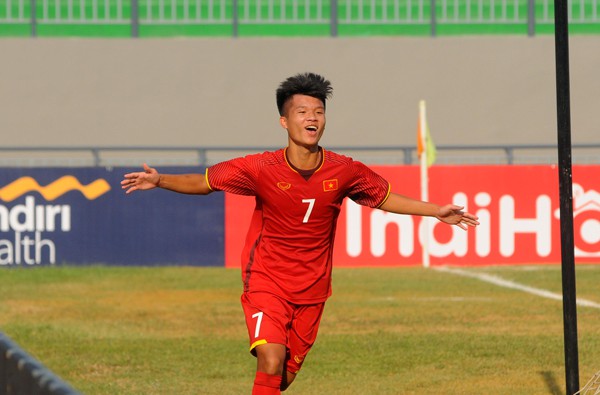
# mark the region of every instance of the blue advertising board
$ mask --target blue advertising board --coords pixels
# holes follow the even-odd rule
[[[140,169],[120,168],[0,168],[0,267],[70,264],[224,266],[224,197],[222,193],[215,193],[207,196],[185,195],[159,189],[137,192],[128,195],[119,187],[123,174]],[[203,168],[171,167],[160,169],[165,173],[181,173],[204,172]]]

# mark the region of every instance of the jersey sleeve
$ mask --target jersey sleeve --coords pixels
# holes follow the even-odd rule
[[[249,156],[229,160],[211,166],[206,169],[206,179],[210,188],[215,191],[223,191],[240,195],[256,195],[256,181],[258,177],[258,168],[255,164],[253,157]]]
[[[352,165],[354,180],[348,195],[348,197],[357,203],[366,206],[374,208],[380,207],[388,198],[390,191],[390,185],[388,181],[361,162],[353,161]]]

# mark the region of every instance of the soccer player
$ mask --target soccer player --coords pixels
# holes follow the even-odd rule
[[[126,174],[121,184],[126,193],[158,187],[181,193],[205,195],[216,191],[255,196],[256,203],[242,256],[243,291],[241,299],[250,341],[250,351],[258,360],[252,395],[279,394],[293,382],[315,340],[325,302],[331,293],[332,255],[336,223],[343,200],[347,197],[360,204],[394,213],[434,217],[445,223],[465,228],[478,225],[477,217],[464,211],[462,207],[451,204],[443,206],[417,200],[391,192],[389,183],[365,165],[348,157],[326,150],[318,145],[326,125],[326,100],[332,96],[332,86],[328,80],[314,73],[305,73],[292,76],[281,83],[275,94],[282,127],[287,130],[288,144],[284,149],[237,158],[210,166],[204,174],[161,174],[144,163],[144,171]]]

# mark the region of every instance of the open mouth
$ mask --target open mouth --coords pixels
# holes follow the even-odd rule
[[[317,126],[311,125],[306,127],[306,130],[310,132],[317,132],[318,129]]]

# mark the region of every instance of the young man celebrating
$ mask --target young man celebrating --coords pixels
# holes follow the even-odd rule
[[[318,146],[325,129],[326,100],[333,94],[330,82],[318,74],[306,73],[292,76],[281,83],[276,92],[276,99],[282,127],[288,131],[287,148],[229,160],[209,167],[204,174],[163,175],[144,164],[144,171],[126,174],[121,184],[127,193],[159,187],[180,193],[205,195],[216,191],[255,196],[256,203],[242,256],[243,292],[241,298],[250,340],[250,352],[257,357],[257,368],[252,395],[279,394],[293,382],[315,340],[325,302],[331,293],[332,254],[336,223],[343,200],[347,197],[360,204],[394,213],[435,217],[442,222],[466,229],[478,225],[477,217],[462,211],[462,207],[450,204],[443,206],[417,200],[390,192],[390,183],[361,163]]]

